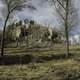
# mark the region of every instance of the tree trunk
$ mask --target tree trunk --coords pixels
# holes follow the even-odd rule
[[[69,5],[69,1],[67,0],[66,3],[66,14],[65,25],[65,29],[66,41],[66,51],[67,49],[66,57],[70,56],[69,55],[69,38],[68,25],[68,16],[69,8],[68,10]]]
[[[1,56],[5,55],[4,54],[4,44],[5,32],[7,22],[9,17],[9,12],[8,14],[5,21],[3,31],[1,43]]]
[[[27,49],[28,47],[28,34],[27,36]]]
[[[69,39],[68,32],[68,28],[67,27],[69,26],[65,25],[65,29],[66,41],[66,49],[67,53],[66,51],[66,57],[68,57],[69,53]]]
[[[16,47],[20,46],[19,45],[18,41],[19,41],[17,38],[16,43]]]

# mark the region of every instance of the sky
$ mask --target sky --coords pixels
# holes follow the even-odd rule
[[[44,25],[57,26],[58,25],[56,17],[56,14],[53,7],[51,7],[50,3],[46,0],[31,0],[27,3],[30,4],[31,4],[37,9],[35,10],[30,9],[26,8],[25,7],[24,11],[18,12],[15,14],[14,15],[15,19],[26,19],[27,18],[32,19],[39,23]],[[3,13],[5,13],[5,9],[4,11],[3,8],[4,9],[2,4],[1,3],[0,1],[0,11],[1,13],[2,9],[4,12]],[[2,23],[2,19],[1,19],[0,22],[0,28],[4,28],[3,27],[2,25],[4,24],[1,24]],[[3,17],[1,16],[4,15],[0,13],[0,14],[1,18]]]
[[[53,23],[55,23],[56,22],[57,23],[57,21],[56,21],[56,14],[55,13],[53,7],[50,6],[50,3],[45,0],[32,0],[32,2],[31,3],[33,4],[33,6],[35,6],[38,9],[36,11],[31,11],[30,10],[28,11],[27,9],[24,12],[22,12],[24,17],[26,16],[26,14],[31,17],[32,19],[36,20],[38,22],[46,25],[53,25]],[[55,25],[55,24],[54,25]]]
[[[45,25],[53,27],[59,27],[58,19],[55,11],[54,7],[50,5],[50,3],[46,0],[31,0],[27,3],[30,4],[32,4],[36,9],[33,10],[28,8],[25,8],[24,11],[18,12],[15,14],[14,15],[15,19],[18,19],[16,20],[21,19],[23,19],[21,20],[28,18],[28,19],[32,19],[39,23],[43,25]],[[1,14],[1,11],[4,11],[5,14],[5,9],[4,9],[2,4],[0,0],[0,29],[4,28],[3,27],[2,15],[4,14]],[[76,7],[79,9],[78,12],[78,15],[80,13],[80,9],[79,8],[80,6],[79,7],[80,4],[80,0],[75,0]],[[75,32],[80,32],[79,30],[79,26],[77,26],[77,28]]]

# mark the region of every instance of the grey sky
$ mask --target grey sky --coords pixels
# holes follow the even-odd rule
[[[48,0],[33,0],[29,3],[31,4],[37,8],[37,10],[24,9],[26,10],[17,14],[22,18],[28,17],[29,19],[29,17],[33,19],[39,23],[47,25],[53,25],[54,23],[54,27],[55,26],[54,22],[55,23],[57,24],[56,17],[56,15],[54,11],[54,8],[50,6],[50,4],[46,1]]]
[[[14,15],[16,19],[18,19],[21,18],[19,19],[29,18],[33,19],[39,23],[46,25],[48,25],[56,27],[58,26],[58,20],[56,16],[56,12],[55,12],[53,7],[51,7],[49,2],[46,1],[48,0],[32,0],[28,3],[31,4],[37,8],[37,10],[33,10],[29,9],[28,8],[24,9],[24,11],[17,13],[15,14],[17,15]],[[80,6],[80,0],[75,0],[75,3],[77,6],[78,9]],[[0,11],[3,9],[3,6],[0,1]],[[2,27],[2,23],[1,25],[2,21],[0,19],[0,27]],[[1,13],[0,14],[0,16],[2,16]],[[80,11],[79,12],[80,14]]]

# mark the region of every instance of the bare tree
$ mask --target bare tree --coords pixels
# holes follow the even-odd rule
[[[78,16],[77,18],[77,12],[75,7],[74,6],[74,1],[72,0],[52,0],[54,3],[55,8],[60,17],[62,22],[61,22],[65,28],[65,32],[66,42],[67,52],[66,56],[68,57],[69,53],[69,32],[72,28],[74,26],[77,24],[77,20]]]
[[[17,10],[21,11],[22,9],[23,7],[24,9],[25,4],[23,3],[27,0],[2,0],[2,1],[5,6],[6,10],[5,14],[6,12],[6,15],[4,23],[3,32],[1,46],[1,56],[5,55],[4,54],[4,46],[5,32],[6,26],[11,14],[15,11]]]

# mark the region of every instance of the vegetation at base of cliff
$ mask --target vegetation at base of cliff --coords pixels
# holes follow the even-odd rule
[[[64,48],[64,47],[60,48],[59,49],[59,45],[61,46],[59,43],[57,47],[56,45],[55,48],[50,50],[46,48],[45,50],[43,49],[36,50],[36,48],[34,49],[27,49],[25,52],[25,49],[19,48],[12,48],[12,50],[9,48],[7,48],[5,49],[6,53],[4,55],[4,60],[0,67],[0,80],[79,80],[80,78],[80,60],[79,55],[80,57],[79,50],[80,52],[79,46],[70,46],[70,51],[72,52],[70,56],[70,58],[65,58],[65,56],[62,57],[62,52],[64,56],[65,55]],[[16,65],[16,63],[14,63],[14,58],[17,58],[16,62],[17,61],[18,61]],[[24,53],[20,53],[20,50],[24,51],[22,52]],[[28,63],[27,63],[26,59],[27,60],[30,59]],[[26,63],[24,63],[24,58],[25,60]],[[10,63],[10,61],[11,61],[13,62]],[[18,57],[15,56],[19,55],[18,56]],[[25,58],[22,57],[26,56],[25,57]],[[6,60],[7,58],[7,62]],[[18,60],[19,58],[19,62]],[[5,63],[6,61],[6,65]],[[8,61],[9,60],[9,63]]]

